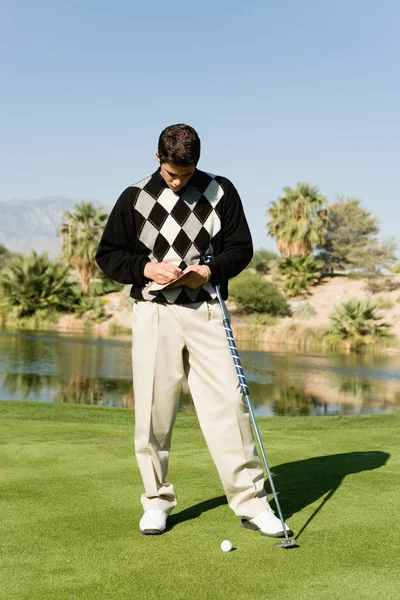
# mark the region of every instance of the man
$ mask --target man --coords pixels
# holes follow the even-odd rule
[[[156,156],[161,166],[152,175],[129,187],[122,193],[109,217],[96,256],[99,267],[117,282],[132,284],[131,295],[135,300],[132,349],[136,423],[135,428],[135,451],[144,486],[142,501],[144,513],[139,525],[141,533],[157,535],[165,531],[168,516],[177,503],[176,493],[172,484],[166,482],[172,431],[176,416],[183,378],[187,379],[202,430],[220,476],[229,504],[244,526],[274,537],[284,536],[281,523],[270,508],[266,498],[262,466],[256,453],[247,409],[242,401],[236,374],[225,335],[220,308],[216,299],[215,284],[219,283],[224,300],[228,295],[228,280],[242,271],[251,259],[253,250],[251,237],[238,193],[230,181],[225,178],[200,171],[197,166],[200,156],[200,140],[194,129],[188,125],[178,124],[166,128],[160,135]],[[203,264],[206,254],[212,257],[208,264]]]

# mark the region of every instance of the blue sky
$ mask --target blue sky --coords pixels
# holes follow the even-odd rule
[[[0,98],[0,200],[58,195],[75,199],[95,198],[110,207],[126,186],[144,177],[157,168],[154,155],[160,131],[169,124],[186,121],[197,129],[203,142],[200,168],[231,178],[241,194],[256,247],[274,247],[265,234],[265,212],[269,202],[278,198],[284,186],[307,180],[333,201],[338,193],[362,198],[364,205],[381,219],[382,236],[399,238],[400,90],[400,3],[395,0],[276,1],[260,0],[241,2],[222,0],[147,2],[113,0],[25,1],[0,0],[1,93]]]

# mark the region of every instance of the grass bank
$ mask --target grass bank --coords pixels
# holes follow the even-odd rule
[[[9,600],[113,599],[164,600],[210,599],[249,600],[270,598],[310,600],[399,598],[400,580],[398,568],[398,494],[400,471],[399,415],[335,417],[278,417],[258,419],[285,515],[296,535],[301,548],[287,551],[274,548],[274,541],[239,527],[239,521],[226,505],[218,478],[194,415],[179,415],[174,435],[170,472],[181,501],[170,519],[170,530],[162,537],[142,537],[138,532],[141,485],[132,447],[133,413],[127,409],[11,402],[0,402],[0,474],[1,480],[0,597]],[[219,550],[222,539],[230,539],[236,549],[227,555]]]
[[[233,329],[236,342],[246,342],[251,341],[259,346],[280,345],[291,350],[310,352],[356,352],[355,348],[351,349],[346,341],[337,342],[336,346],[332,346],[329,339],[326,335],[326,327],[308,325],[304,323],[285,318],[280,319],[270,325],[265,326],[254,323],[251,319],[242,317],[239,321],[233,321]],[[363,353],[385,354],[389,352],[400,353],[400,339],[395,336],[388,338],[370,340],[356,351]]]

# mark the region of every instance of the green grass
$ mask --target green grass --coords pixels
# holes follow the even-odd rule
[[[400,598],[400,583],[398,563],[398,498],[400,467],[399,436],[400,415],[329,417],[289,417],[258,419],[284,512],[300,544],[300,549],[284,550],[274,548],[274,540],[239,527],[239,521],[226,504],[216,471],[206,448],[195,415],[179,415],[174,433],[169,480],[174,482],[181,502],[170,518],[171,529],[161,537],[146,537],[138,534],[141,484],[133,453],[133,414],[130,410],[66,405],[0,402],[0,598],[22,600],[73,600],[78,599],[247,600],[271,598],[303,600]],[[220,549],[221,540],[230,538],[236,550],[225,555]]]

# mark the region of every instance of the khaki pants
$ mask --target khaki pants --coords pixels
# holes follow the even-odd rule
[[[253,518],[268,507],[264,487],[263,469],[255,449],[248,410],[242,401],[237,377],[224,331],[221,312],[218,301],[205,302],[188,305],[164,304],[146,301],[137,301],[134,307],[133,338],[133,373],[136,421],[135,432],[135,451],[145,490],[142,500],[144,510],[158,508],[169,512],[177,503],[175,491],[172,484],[166,482],[172,431],[177,412],[183,379],[186,376],[203,434],[219,474],[229,505],[238,516]]]

